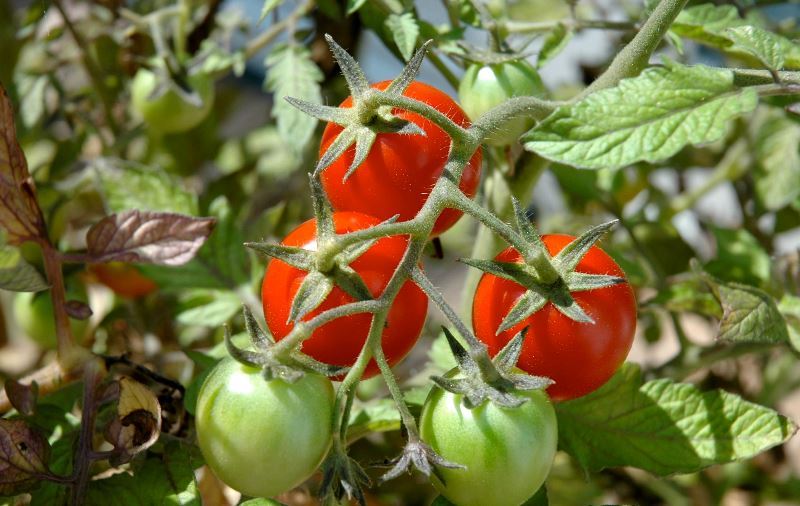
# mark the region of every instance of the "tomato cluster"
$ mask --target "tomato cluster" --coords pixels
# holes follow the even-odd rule
[[[530,374],[550,377],[556,382],[546,391],[518,392],[526,400],[520,407],[508,408],[486,402],[468,410],[461,396],[435,386],[427,399],[420,418],[420,436],[441,458],[464,465],[467,469],[444,469],[431,481],[438,490],[457,505],[520,504],[533,495],[547,477],[557,446],[556,418],[550,399],[566,400],[590,393],[608,380],[628,354],[635,325],[635,300],[627,283],[576,293],[574,299],[595,322],[583,324],[569,319],[550,302],[513,327],[498,333],[501,323],[527,289],[515,282],[485,273],[474,297],[473,324],[477,338],[487,344],[490,354],[495,356],[520,330],[529,329],[517,367]],[[207,463],[225,482],[248,495],[271,496],[299,484],[316,469],[330,446],[334,406],[330,380],[307,372],[301,381],[291,385],[279,380],[263,381],[255,370],[228,359],[211,372],[198,397],[197,434]],[[363,164],[345,179],[355,154],[352,146],[322,172],[321,181],[332,206],[334,234],[343,235],[372,227],[395,215],[402,221],[416,217],[442,173],[452,140],[428,118],[397,109],[392,113],[423,128],[425,136],[379,132]],[[525,63],[514,63],[470,68],[460,91],[473,117],[517,94],[542,94],[543,88],[534,69]],[[349,367],[357,361],[370,331],[373,315],[363,313],[337,318],[317,327],[302,343],[300,350],[321,363]],[[411,350],[421,333],[427,312],[427,296],[408,279],[394,298],[381,333],[381,347],[390,366],[396,364]],[[277,342],[289,336],[297,322],[292,320],[293,302],[309,272],[276,257],[266,268],[261,290],[266,324]],[[346,266],[360,277],[373,299],[381,297],[410,243],[406,236],[380,237]],[[465,128],[470,121],[456,103],[438,89],[413,81],[404,94],[431,106]],[[575,267],[576,273],[624,277],[618,265],[594,245]],[[317,251],[319,237],[315,218],[296,227],[281,243],[285,251]],[[303,314],[302,322],[355,300],[351,293],[335,285],[314,310]],[[482,158],[478,150],[466,166],[458,188],[469,197],[476,193]],[[505,127],[491,138],[498,143],[513,142],[529,125],[523,120]],[[458,220],[461,213],[448,208],[437,219],[430,236],[441,234]],[[562,250],[574,237],[550,234],[542,239],[551,256]],[[344,128],[330,122],[323,133],[320,150],[324,154]],[[501,262],[523,262],[517,251],[510,247],[495,259]],[[363,378],[380,372],[374,361],[366,367]],[[375,89],[385,89],[390,82],[374,84]],[[353,107],[351,97],[339,107]]]

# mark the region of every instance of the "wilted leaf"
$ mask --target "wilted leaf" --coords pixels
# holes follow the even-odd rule
[[[95,261],[105,262],[114,261],[152,263],[164,265],[181,265],[191,260],[210,234],[215,223],[214,218],[196,218],[172,213],[144,212],[133,210],[108,216],[90,228],[87,234],[87,242],[89,253],[95,257]]]
[[[143,385],[127,377],[119,379],[119,396],[117,414],[107,427],[105,434],[106,440],[113,444],[115,449],[118,453],[112,461],[116,465],[126,462],[134,455],[145,450],[157,441],[161,428],[161,410],[158,400],[153,392]]]
[[[35,411],[38,393],[38,386],[36,382],[26,385],[18,382],[12,379],[7,379],[4,384],[4,388],[7,396],[12,406],[19,412],[24,415],[29,416],[33,415]]]
[[[575,400],[559,403],[555,406],[558,418],[560,448],[573,456],[588,470],[593,472],[608,467],[627,466],[638,467],[660,476],[678,473],[694,472],[711,465],[746,459],[787,440],[796,429],[792,422],[771,409],[744,400],[738,396],[721,390],[702,391],[693,385],[660,378],[643,384],[639,368],[627,363],[612,379],[597,391]]]
[[[0,419],[0,496],[17,494],[38,484],[49,472],[47,465],[50,455],[50,446],[45,438],[21,420],[14,420]]]
[[[28,171],[26,159],[17,139],[12,105],[5,89],[0,84],[0,225],[7,233],[7,241],[12,244],[19,244],[23,242],[46,238],[43,216],[37,202],[34,183]]]
[[[650,68],[637,77],[622,80],[617,87],[596,92],[576,103],[562,107],[522,137],[526,149],[549,159],[576,167],[594,169],[624,167],[637,161],[656,162],[669,158],[686,146],[713,142],[720,139],[726,131],[730,120],[753,109],[757,103],[757,95],[753,89],[739,89],[733,85],[733,72],[726,69],[716,69],[700,65],[690,66],[668,63],[666,67]]]
[[[0,289],[12,291],[39,292],[48,289],[49,285],[39,272],[32,266],[23,259],[18,249],[12,246],[4,245],[0,245]]]

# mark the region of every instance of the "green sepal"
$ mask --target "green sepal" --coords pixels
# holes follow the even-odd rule
[[[347,83],[354,101],[358,100],[369,88],[369,84],[365,75],[355,59],[336,42],[330,34],[325,34],[325,38],[336,60]]]
[[[318,243],[331,239],[335,234],[335,226],[333,218],[333,211],[332,207],[319,178],[312,174],[309,175],[312,203],[316,220],[316,234],[318,239]]]
[[[379,480],[379,485],[392,479],[396,478],[409,471],[412,465],[418,470],[428,477],[432,474],[437,474],[437,467],[442,467],[452,469],[466,469],[466,466],[448,461],[436,453],[429,445],[418,439],[407,441],[400,456],[390,461],[391,469],[381,476]]]
[[[516,198],[512,196],[512,203],[517,227],[521,235],[528,241],[538,247],[546,251],[545,247],[540,236],[525,212],[525,209]]]
[[[574,271],[564,276],[564,281],[570,292],[574,292],[585,291],[608,287],[623,283],[626,281],[623,277],[611,275],[590,274]]]
[[[330,277],[318,271],[310,271],[305,277],[293,298],[287,323],[295,322],[301,320],[320,305],[330,293],[334,286],[334,280]]]
[[[260,327],[251,311],[247,305],[243,305],[242,310],[245,323],[245,328],[255,348],[261,351],[267,351],[274,343],[274,338]]]
[[[497,331],[498,334],[511,328],[523,321],[543,307],[548,301],[547,297],[533,290],[528,290],[521,296],[503,320],[500,325]]]
[[[341,125],[345,125],[352,121],[352,111],[346,108],[343,108],[313,103],[293,97],[288,96],[284,98],[289,104],[308,115],[323,121],[330,123],[335,123]]]
[[[582,258],[587,254],[589,250],[600,238],[603,235],[618,223],[618,220],[613,220],[594,227],[587,231],[564,247],[558,254],[553,257],[553,263],[557,270],[563,274],[573,271]]]
[[[417,77],[422,63],[429,47],[433,41],[429,40],[422,44],[411,59],[403,69],[400,75],[392,81],[385,91],[386,93],[393,94],[402,95],[408,87]]]
[[[339,502],[346,498],[350,500],[355,499],[360,506],[366,506],[366,501],[362,488],[371,486],[371,480],[359,463],[342,452],[338,452],[334,449],[323,462],[321,468],[323,475],[319,493],[324,504],[328,504],[328,500],[332,498]]]
[[[513,262],[503,262],[490,260],[468,259],[461,258],[459,261],[468,265],[495,276],[522,284],[524,286],[538,286],[545,287],[535,278],[535,270],[524,264]]]
[[[351,163],[343,177],[343,182],[347,180],[355,171],[365,161],[368,156],[377,137],[377,133],[368,128],[362,128],[357,131],[355,141],[355,152],[352,163]]]
[[[367,286],[357,272],[347,265],[337,265],[329,274],[337,286],[338,286],[346,293],[357,300],[369,300],[373,298]]]
[[[314,259],[313,252],[302,248],[277,244],[262,242],[245,242],[244,246],[270,257],[280,260],[300,270],[308,271],[314,268]]]

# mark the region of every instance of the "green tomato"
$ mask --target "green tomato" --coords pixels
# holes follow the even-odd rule
[[[546,95],[546,90],[537,72],[527,61],[519,60],[490,65],[472,64],[467,69],[459,85],[458,94],[462,108],[473,121],[492,108],[498,106],[512,97],[525,96],[542,97]],[[527,118],[519,117],[498,126],[496,131],[485,140],[488,144],[502,146],[516,142],[521,135],[533,126],[533,121]]]
[[[50,291],[36,293],[28,292],[22,292],[15,295],[13,303],[13,311],[15,320],[22,331],[31,339],[45,349],[55,349],[57,345],[57,338],[55,324],[54,311]],[[70,319],[71,332],[77,343],[83,343],[87,337],[88,321],[82,320]],[[72,289],[67,292],[67,300],[88,301],[85,291],[81,285],[80,289]]]
[[[488,401],[472,410],[466,408],[462,401],[463,397],[435,387],[426,401],[420,419],[420,432],[422,439],[444,458],[452,462],[464,465],[466,469],[438,469],[445,483],[433,476],[432,481],[436,489],[449,500],[459,506],[517,506],[533,496],[542,485],[550,472],[557,445],[557,427],[554,409],[543,391],[524,391],[517,394],[528,398],[527,402],[516,408],[502,408]]]
[[[157,76],[150,70],[142,68],[137,71],[132,83],[132,105],[135,112],[153,129],[162,133],[177,133],[186,131],[196,126],[205,119],[212,107],[214,99],[214,84],[210,76],[206,74],[195,74],[188,77],[188,83],[194,91],[198,93],[202,101],[202,106],[198,107],[185,101],[172,89],[152,100],[148,99],[158,83]]]
[[[295,383],[290,384],[278,379],[267,381],[260,375],[260,370],[243,365],[231,358],[226,358],[215,367],[204,382],[198,395],[196,414],[196,428],[199,445],[207,463],[217,476],[228,485],[248,496],[269,497],[282,493],[302,483],[318,468],[331,446],[334,405],[334,393],[331,381],[321,375],[307,374]]]

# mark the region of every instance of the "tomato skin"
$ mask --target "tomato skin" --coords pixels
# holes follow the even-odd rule
[[[131,101],[134,112],[146,122],[152,129],[161,133],[177,133],[187,131],[201,123],[206,117],[212,108],[214,99],[214,84],[212,78],[205,74],[194,74],[188,77],[188,83],[199,95],[203,103],[201,107],[197,107],[184,101],[178,94],[171,90],[152,100],[148,98],[157,85],[156,75],[148,69],[140,68],[132,80]]]
[[[295,487],[304,481],[318,468],[331,446],[334,393],[331,381],[321,375],[307,374],[291,385],[279,379],[267,381],[260,375],[260,370],[243,365],[231,358],[226,358],[215,367],[204,382],[198,395],[196,415],[196,427],[199,446],[208,465],[223,482],[246,495],[258,497],[270,497]]]
[[[460,506],[517,506],[535,494],[549,474],[557,447],[557,425],[555,412],[545,393],[539,390],[516,393],[529,399],[518,408],[502,408],[488,401],[471,411],[462,404],[462,397],[435,387],[426,401],[420,419],[420,435],[439,455],[452,462],[465,465],[468,469],[454,469],[438,468],[445,480],[444,484],[434,476],[432,481],[436,489],[450,501]]]
[[[343,178],[354,158],[355,148],[351,147],[330,166],[322,171],[322,183],[334,208],[339,211],[357,211],[385,220],[399,213],[401,222],[412,219],[422,207],[443,170],[451,144],[449,136],[435,124],[417,114],[395,109],[394,113],[397,117],[413,122],[426,132],[426,136],[379,133],[364,163],[343,183]],[[403,94],[432,106],[461,126],[469,126],[469,120],[456,102],[443,92],[422,82],[413,81]],[[475,195],[480,179],[482,154],[478,150],[472,157],[463,171],[459,186],[463,193],[471,198]],[[460,217],[462,212],[447,208],[438,218],[431,233],[433,238],[451,227]],[[343,129],[340,125],[329,123],[324,130],[320,147],[321,156]],[[382,81],[371,86],[382,91],[389,85],[390,81]],[[339,105],[343,108],[352,107],[352,98],[350,96]]]
[[[572,293],[574,300],[595,320],[595,324],[578,323],[563,315],[549,302],[540,310],[514,327],[497,335],[496,331],[508,312],[525,290],[520,284],[484,273],[477,287],[473,304],[473,326],[478,338],[487,344],[491,355],[497,354],[511,338],[525,327],[529,328],[517,366],[530,374],[550,377],[556,382],[546,390],[553,400],[562,401],[586,395],[603,385],[625,360],[632,344],[637,320],[636,303],[633,291],[627,282],[600,289]],[[575,271],[587,273],[624,276],[624,271],[598,246],[593,246],[579,263]],[[551,255],[556,254],[575,237],[567,235],[544,235],[542,239]],[[498,261],[521,262],[521,255],[512,248],[508,248],[495,257]]]
[[[108,287],[118,295],[122,297],[133,299],[143,297],[155,291],[158,287],[153,281],[143,275],[132,265],[120,262],[111,262],[104,264],[96,264],[91,266],[90,270],[97,278],[100,282]]]
[[[422,330],[427,311],[427,296],[412,282],[407,280],[401,288],[390,309],[382,336],[382,347],[389,364],[393,365],[400,361],[414,346]],[[302,351],[319,361],[333,365],[350,366],[355,362],[367,337],[372,316],[365,313],[336,319],[316,329],[310,337],[302,343]],[[267,267],[262,287],[262,299],[267,326],[277,340],[283,339],[293,328],[293,324],[287,324],[292,301],[306,273],[274,258]],[[407,239],[399,235],[380,239],[366,252],[349,265],[362,277],[374,298],[382,293],[400,261],[407,246]],[[334,212],[335,230],[340,234],[370,227],[380,223],[377,218],[354,212]],[[316,221],[312,219],[301,224],[284,239],[282,244],[310,249],[316,248]],[[337,286],[332,291],[318,308],[305,317],[307,321],[325,310],[355,301]],[[380,372],[374,360],[368,364],[363,377],[368,378]]]
[[[467,115],[473,121],[489,110],[514,97],[525,96],[542,97],[546,95],[546,90],[536,69],[528,61],[519,60],[490,65],[472,64],[467,69],[459,85],[458,93],[459,101]],[[528,118],[520,117],[504,123],[484,141],[489,145],[504,146],[517,142],[520,136],[533,126],[533,121]]]

